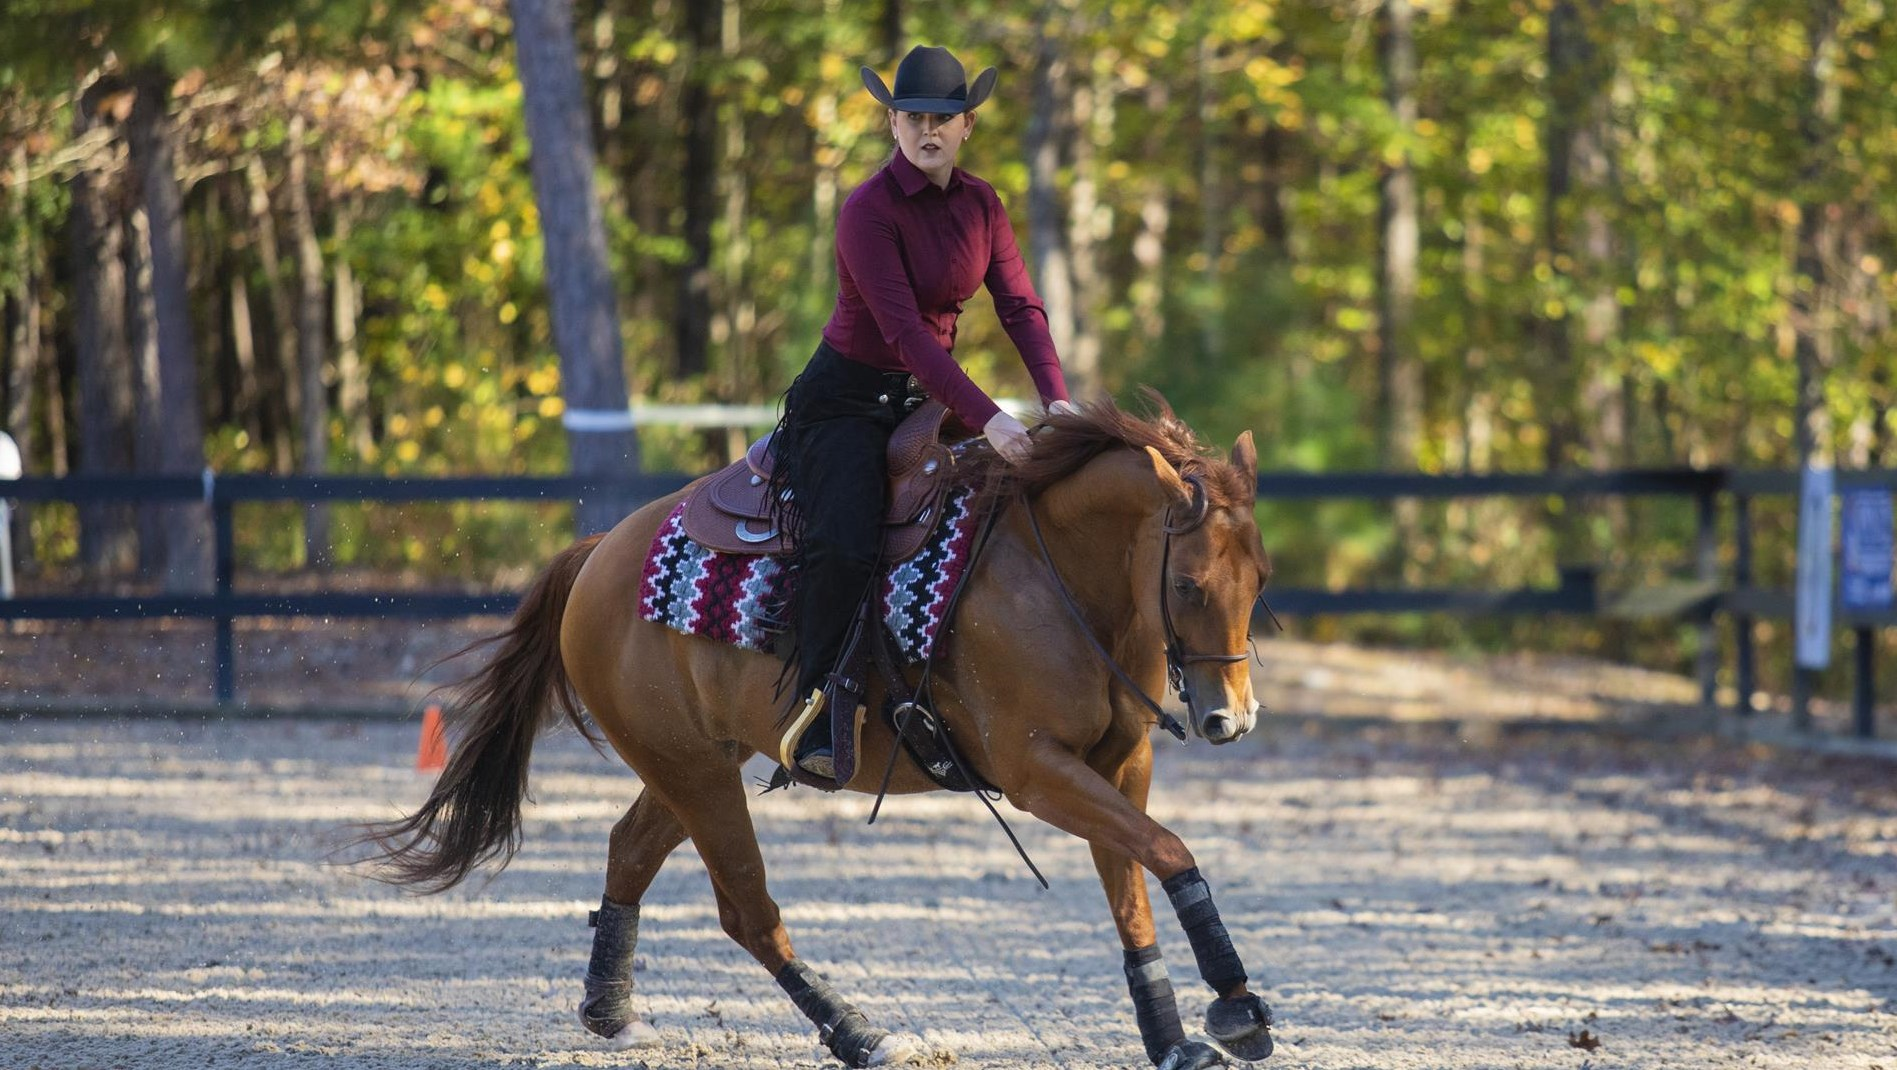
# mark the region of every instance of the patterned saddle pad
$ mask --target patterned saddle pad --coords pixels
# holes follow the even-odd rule
[[[798,572],[784,559],[770,556],[725,554],[708,549],[685,535],[682,520],[687,504],[681,501],[655,535],[643,569],[639,593],[640,616],[688,635],[702,636],[752,650],[770,652],[775,636],[787,627],[782,611],[794,589]],[[948,599],[967,566],[978,525],[972,506],[972,488],[957,488],[946,499],[939,522],[920,551],[884,572],[878,594],[882,617],[901,654],[910,661],[923,661],[932,650]]]

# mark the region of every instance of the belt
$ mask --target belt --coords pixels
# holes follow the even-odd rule
[[[882,372],[882,392],[877,399],[879,403],[888,404],[898,401],[905,412],[913,410],[930,398],[917,377],[909,372]]]

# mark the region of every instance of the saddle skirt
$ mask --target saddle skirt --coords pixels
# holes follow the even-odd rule
[[[948,411],[939,401],[928,400],[905,418],[892,434],[886,452],[887,477],[881,558],[889,564],[908,560],[922,548],[939,519],[943,500],[950,486],[955,453],[940,439]],[[682,532],[698,545],[721,554],[782,556],[795,553],[795,533],[779,529],[770,498],[773,463],[769,434],[752,445],[744,458],[705,478],[688,496],[681,519]]]

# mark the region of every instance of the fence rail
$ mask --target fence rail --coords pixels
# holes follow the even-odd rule
[[[1469,615],[1562,614],[1589,616],[1664,616],[1696,623],[1699,630],[1698,676],[1703,704],[1713,706],[1720,663],[1714,616],[1725,613],[1735,627],[1737,711],[1749,713],[1756,686],[1755,622],[1793,618],[1791,593],[1754,587],[1751,502],[1758,497],[1797,495],[1801,481],[1797,472],[1677,468],[1553,474],[1261,473],[1257,482],[1260,502],[1332,499],[1383,501],[1396,499],[1650,497],[1692,498],[1697,508],[1692,580],[1672,588],[1651,588],[1602,599],[1592,566],[1563,567],[1554,588],[1342,590],[1273,588],[1270,600],[1283,612],[1313,616],[1434,612]],[[408,501],[573,501],[596,495],[643,503],[686,486],[692,477],[666,473],[595,480],[576,477],[439,477],[216,475],[208,471],[201,477],[85,476],[23,478],[5,483],[4,496],[21,501],[203,503],[212,515],[215,571],[212,593],[116,596],[52,594],[0,601],[0,619],[124,619],[166,617],[209,618],[215,623],[215,694],[221,704],[235,698],[234,620],[241,617],[306,615],[435,618],[508,613],[521,593],[440,591],[261,593],[234,591],[236,505],[263,502]],[[1876,630],[1897,624],[1897,610],[1837,612],[1834,620],[1855,635],[1854,729],[1862,736],[1874,735]],[[1735,541],[1731,582],[1720,579],[1720,498],[1731,499]],[[1897,488],[1897,470],[1838,471],[1837,488]],[[1812,674],[1802,668],[1795,673],[1795,714],[1804,727]]]

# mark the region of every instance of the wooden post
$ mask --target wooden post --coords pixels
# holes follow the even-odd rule
[[[1756,689],[1756,671],[1754,629],[1755,620],[1750,614],[1742,612],[1734,615],[1736,666],[1736,687],[1735,710],[1741,717],[1753,714],[1753,700]],[[1750,524],[1750,495],[1739,494],[1734,497],[1735,545],[1734,589],[1742,594],[1749,592],[1753,584],[1753,561],[1752,530]]]
[[[1875,714],[1875,651],[1878,631],[1873,625],[1861,624],[1853,629],[1855,641],[1855,674],[1853,704],[1854,733],[1860,739],[1872,739],[1876,737]]]
[[[214,547],[214,594],[220,605],[215,621],[215,660],[216,700],[219,707],[228,705],[234,700],[234,634],[233,619],[224,603],[231,597],[234,571],[234,540],[233,503],[231,499],[216,492],[211,486],[215,528]],[[207,470],[207,485],[212,478]]]
[[[1716,495],[1711,487],[1702,487],[1695,494],[1697,510],[1696,579],[1712,585],[1718,581],[1718,544]],[[1709,608],[1704,614],[1697,629],[1699,646],[1697,664],[1702,709],[1709,711],[1715,710],[1720,654],[1713,614]]]

